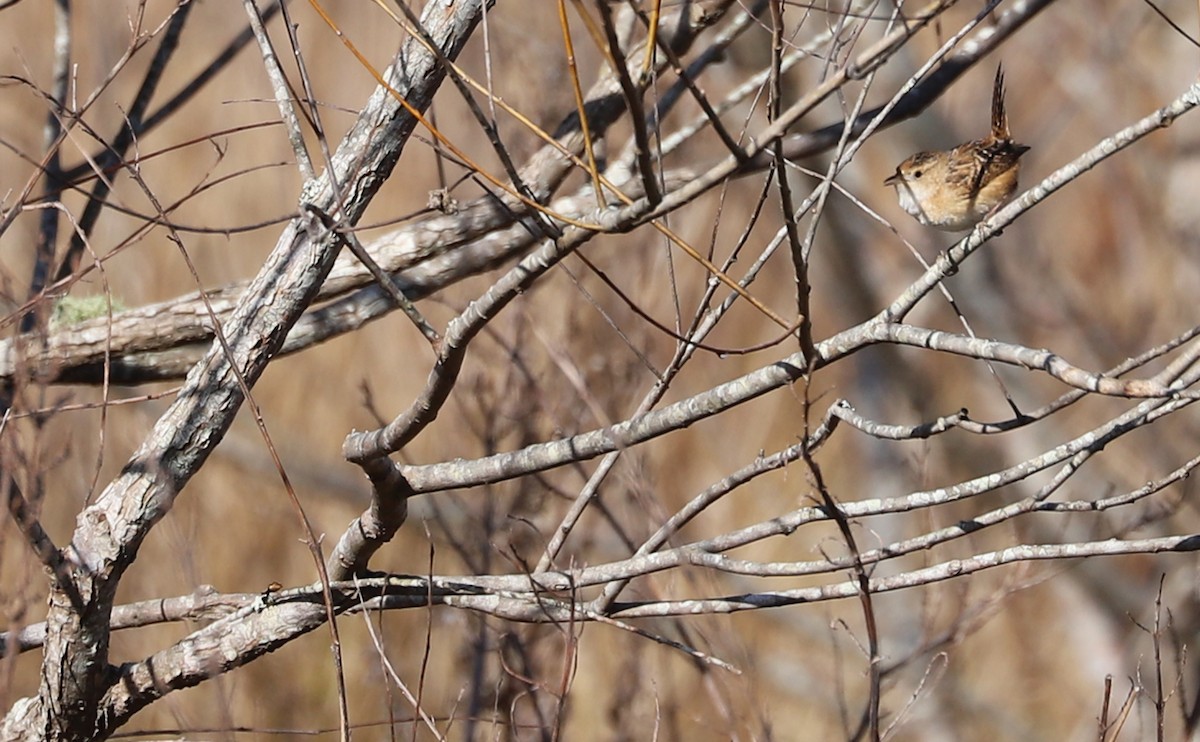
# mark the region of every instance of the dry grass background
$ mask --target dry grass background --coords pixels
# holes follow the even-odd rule
[[[1171,554],[1009,568],[877,598],[886,659],[903,657],[972,610],[961,637],[888,677],[883,706],[895,712],[920,692],[894,740],[1093,740],[1105,674],[1116,678],[1116,695],[1154,670],[1149,626],[1160,573],[1167,573],[1165,600],[1184,640],[1194,645],[1198,608],[1193,556]],[[1085,176],[1011,227],[952,280],[952,289],[978,334],[1054,349],[1081,366],[1104,369],[1194,324],[1200,280],[1200,127],[1187,117]],[[562,735],[568,740],[842,739],[862,704],[866,683],[859,604],[844,602],[639,625],[733,662],[743,675],[703,668],[672,651],[604,625],[582,628]],[[1049,8],[919,117],[874,137],[839,181],[931,257],[950,240],[908,221],[880,182],[906,154],[981,134],[995,60],[1005,62],[1013,131],[1033,148],[1022,177],[1027,186],[1107,135],[1177,95],[1195,76],[1200,54],[1141,2],[1062,0]],[[672,341],[643,323],[577,261],[570,260],[502,314],[474,347],[452,401],[436,424],[401,455],[413,462],[470,457],[621,419],[654,379],[607,323],[610,317],[656,364],[668,359]],[[317,530],[335,537],[366,503],[366,485],[339,454],[345,433],[373,425],[368,402],[386,418],[405,408],[424,382],[431,354],[411,325],[396,313],[357,332],[273,364],[254,390],[276,445]],[[244,415],[144,546],[119,600],[187,594],[203,583],[232,592],[311,582],[315,577],[298,522],[252,421]],[[507,739],[492,714],[534,721],[533,696],[549,715],[568,653],[566,628],[518,626],[442,608],[381,616],[387,657],[434,717],[479,715],[475,739]],[[521,570],[512,554],[531,560],[588,471],[569,467],[538,478],[424,499],[373,567],[407,574]],[[635,538],[650,532],[668,511],[762,452],[792,444],[801,433],[799,392],[784,390],[631,453],[603,490],[604,503]],[[137,716],[130,728],[195,730],[187,738],[267,739],[271,730],[336,727],[336,694],[327,633],[319,630],[242,670],[171,696]],[[300,185],[282,129],[271,126],[180,149],[143,164],[144,178],[166,203],[221,175],[257,168],[189,200],[176,216],[184,224],[234,227],[291,213]],[[838,438],[820,457],[832,491],[845,500],[898,494],[979,474],[1051,445],[1118,409],[1098,402],[1002,443],[962,436],[944,442],[881,446],[855,434]],[[1005,416],[1003,401],[978,365],[882,348],[864,351],[818,379],[817,394],[848,396],[873,419],[913,423],[966,406],[983,420]],[[168,402],[162,399],[117,408],[54,414],[39,438],[25,422],[6,431],[38,449],[47,474],[43,519],[59,544],[68,538],[81,504],[114,476]],[[822,337],[866,318],[921,271],[895,235],[835,197],[813,266],[815,334]],[[553,2],[500,3],[488,19],[495,82],[500,96],[548,129],[573,108]],[[250,48],[178,116],[137,143],[142,153],[276,115],[258,55]],[[641,233],[595,241],[586,250],[647,312],[671,322],[670,270],[674,269],[684,307],[699,295],[704,279],[693,264]],[[1196,424],[1172,418],[1108,450],[1070,485],[1088,495],[1136,487],[1196,453]],[[294,4],[303,49],[335,143],[375,84],[303,2]],[[158,231],[128,247],[105,267],[112,294],[129,307],[195,290],[175,247]],[[411,712],[387,679],[361,617],[342,620],[352,718],[361,723]],[[90,92],[129,44],[124,15],[132,1],[75,4],[78,89]],[[50,4],[28,0],[0,13],[0,70],[49,86]],[[32,169],[13,149],[38,158],[44,105],[27,87],[7,85],[0,98],[0,195],[22,186]],[[243,234],[184,234],[205,287],[251,277],[280,231],[274,225]],[[702,517],[687,533],[717,532],[792,508],[810,494],[799,471],[763,477]],[[0,591],[11,627],[41,619],[46,580],[14,527],[4,525]],[[197,6],[163,91],[174,92],[245,20],[236,4],[208,1]],[[383,222],[420,209],[438,182],[431,148],[414,141],[363,223]],[[963,556],[1021,540],[1099,538],[1122,528],[1121,517],[1106,521],[1058,518],[985,532],[940,554]],[[402,36],[374,6],[344,0],[327,4],[345,33],[375,61],[390,58]],[[0,240],[0,282],[9,308],[24,298],[38,221],[28,213]],[[685,569],[635,585],[635,594],[719,595],[751,589],[736,578]],[[979,5],[963,2],[884,69],[878,95],[893,88]],[[774,350],[707,360],[680,377],[673,400],[777,359]],[[489,167],[496,161],[448,85],[435,103],[438,126]],[[758,28],[704,82],[715,93],[764,63],[770,34]],[[738,556],[794,561],[836,546],[836,532],[762,543]],[[724,195],[717,243],[726,243],[744,226],[761,179],[752,176]],[[591,564],[626,552],[621,537],[593,512],[575,557]],[[113,659],[134,659],[191,629],[171,625],[115,634]],[[719,203],[708,195],[670,220],[691,244],[709,244]],[[36,690],[39,653],[4,660],[3,706]],[[122,74],[88,118],[102,133],[115,131],[138,74]],[[743,347],[770,338],[773,329],[744,307],[710,342]],[[485,276],[463,282],[421,304],[438,326],[490,283]],[[774,308],[793,307],[790,264],[781,254],[754,293]],[[1146,526],[1150,533],[1200,531],[1190,484],[1159,496],[1181,504],[1171,519]],[[91,239],[104,252],[137,227],[137,219],[109,211]],[[1058,393],[1054,384],[1003,370],[1019,400],[1045,400]],[[50,387],[27,406],[99,400],[96,389]],[[1189,0],[1165,0],[1157,5],[1194,33],[1197,7]],[[501,128],[518,161],[533,149],[533,138],[509,121]],[[137,187],[120,178],[113,200],[137,211],[149,210]],[[813,82],[818,66],[801,64],[786,80],[792,98]],[[900,518],[871,522],[883,543],[915,527]],[[952,330],[957,320],[934,301],[916,319]],[[481,33],[462,58],[467,69],[483,76]],[[1142,704],[1124,739],[1150,730],[1153,709]],[[77,135],[63,150],[69,164],[96,146]],[[496,694],[470,709],[465,689],[480,681]],[[718,154],[697,145],[678,156],[703,164]],[[116,398],[170,387],[162,384],[113,390]],[[820,124],[838,119],[832,104],[811,117]],[[154,1],[149,16],[161,19],[174,3]],[[580,68],[594,76],[597,56],[588,49]],[[359,731],[360,739],[389,738],[380,726]],[[95,275],[72,291],[101,293]],[[1183,671],[1191,699],[1200,674]],[[449,734],[454,739],[470,726],[462,717]],[[528,675],[536,692],[507,676]],[[770,237],[774,218],[751,239]]]

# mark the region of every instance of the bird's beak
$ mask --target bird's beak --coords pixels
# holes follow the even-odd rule
[[[883,185],[897,185],[902,182],[902,177],[898,168],[897,171],[883,181]]]

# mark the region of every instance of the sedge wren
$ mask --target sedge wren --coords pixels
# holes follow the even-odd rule
[[[997,67],[992,99],[990,135],[986,138],[967,142],[947,151],[921,152],[913,155],[902,162],[883,184],[895,186],[900,206],[922,224],[946,231],[961,231],[972,227],[1002,205],[1016,190],[1018,184],[1019,158],[1031,148],[1014,142],[1010,133],[1005,109],[1002,67]]]

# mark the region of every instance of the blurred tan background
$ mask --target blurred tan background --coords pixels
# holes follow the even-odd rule
[[[843,602],[638,625],[733,663],[742,675],[701,667],[683,655],[611,627],[519,627],[444,608],[381,616],[388,659],[434,718],[455,717],[450,739],[551,739],[525,727],[563,714],[562,738],[586,740],[844,739],[858,723],[866,681],[859,604]],[[1093,740],[1107,673],[1118,705],[1132,677],[1153,674],[1151,626],[1159,574],[1180,640],[1194,645],[1197,607],[1193,556],[1174,554],[1007,568],[876,599],[886,663],[916,657],[885,680],[884,708],[899,740]],[[907,154],[983,135],[995,62],[1004,62],[1013,135],[1032,147],[1021,178],[1026,188],[1115,131],[1173,99],[1197,77],[1200,53],[1143,3],[1061,0],[1038,16],[922,115],[873,137],[838,182],[897,226],[898,235],[835,196],[817,241],[812,275],[815,334],[820,339],[873,315],[922,272],[900,237],[931,257],[953,240],[909,221],[880,182]],[[948,283],[977,334],[1055,351],[1084,368],[1105,369],[1196,324],[1200,119],[1190,115],[1087,174],[1018,221]],[[438,422],[401,454],[412,463],[468,458],[604,425],[627,416],[655,378],[608,320],[659,368],[669,359],[673,341],[642,321],[577,261],[570,260],[507,309],[473,347],[457,390]],[[254,390],[274,441],[316,530],[333,540],[367,503],[367,487],[339,452],[346,434],[403,411],[423,385],[432,355],[410,323],[398,314],[273,365]],[[123,586],[121,601],[187,594],[203,583],[227,592],[259,592],[274,580],[291,587],[316,579],[301,529],[252,420],[245,414],[153,534]],[[145,161],[143,176],[165,203],[228,174],[248,171],[189,199],[174,215],[183,224],[233,228],[290,214],[301,184],[280,127],[220,133],[278,117],[257,52],[250,47],[176,117],[137,142],[143,155],[209,134],[213,139]],[[408,523],[372,566],[403,573],[515,573],[531,562],[592,468],[585,465],[513,483],[417,500]],[[803,430],[799,389],[774,394],[628,454],[601,491],[609,515],[637,540],[693,495],[756,457],[795,443]],[[177,729],[190,739],[268,739],[277,731],[336,728],[336,695],[327,631],[317,631],[259,662],[153,705],[124,729]],[[884,445],[844,429],[819,458],[831,490],[842,500],[895,495],[959,481],[1034,456],[1127,407],[1101,400],[1017,435]],[[815,378],[813,394],[846,398],[873,420],[911,424],[967,406],[977,419],[999,419],[1009,411],[983,366],[918,352],[880,348],[862,352]],[[26,418],[9,428],[45,478],[44,521],[59,544],[67,540],[80,507],[115,475],[168,402],[161,400],[53,415],[39,434]],[[573,108],[554,3],[499,3],[488,18],[496,92],[549,131]],[[1029,519],[884,568],[887,573],[1018,543],[1108,538],[1159,506],[1173,513],[1133,532],[1148,535],[1197,531],[1193,488],[1185,483],[1127,514]],[[674,325],[671,269],[686,309],[703,290],[703,273],[648,232],[595,240],[585,252],[658,320]],[[1123,439],[1071,481],[1067,499],[1128,490],[1168,472],[1196,454],[1196,424],[1184,415]],[[305,3],[295,4],[301,44],[334,144],[375,85]],[[104,276],[123,305],[138,306],[196,290],[176,247],[157,229],[107,261]],[[0,86],[0,195],[11,205],[40,159],[45,104],[24,85]],[[362,723],[409,717],[412,711],[388,681],[361,616],[341,620],[353,721]],[[129,3],[76,3],[74,49],[80,98],[91,93],[129,46]],[[756,480],[688,526],[687,537],[721,532],[794,509],[811,498],[811,486],[799,468]],[[0,72],[50,87],[50,4],[27,0],[0,13]],[[756,174],[673,215],[670,224],[692,243],[725,252],[746,224],[764,176]],[[282,227],[228,235],[183,232],[205,288],[251,278]],[[196,8],[157,101],[190,78],[245,21],[235,4],[203,2]],[[421,209],[439,180],[430,147],[415,139],[362,223],[381,223]],[[42,618],[45,578],[10,522],[4,526],[0,589],[11,627]],[[803,580],[751,581],[684,569],[635,584],[627,597],[722,595],[816,583]],[[377,7],[331,0],[329,10],[348,37],[381,67],[403,38]],[[30,211],[0,237],[0,289],[8,312],[25,298],[39,219]],[[981,4],[961,3],[884,67],[869,100],[879,104]],[[708,358],[684,371],[669,397],[678,399],[772,362],[793,349]],[[765,63],[770,33],[755,27],[703,82],[714,98]],[[438,126],[457,143],[499,173],[495,157],[449,85],[434,103]],[[86,116],[90,125],[112,137],[149,56],[144,50],[117,77]],[[808,530],[737,553],[744,558],[802,560],[842,548],[832,528]],[[594,564],[629,553],[607,518],[591,513],[570,548],[576,562]],[[868,547],[966,518],[974,507],[870,521]],[[185,625],[116,633],[113,661],[137,659],[190,631]],[[739,348],[770,339],[775,329],[744,306],[709,341]],[[794,310],[790,260],[781,253],[753,293],[781,313]],[[482,275],[420,304],[439,328],[495,278]],[[4,706],[36,690],[38,652],[5,661]],[[1064,390],[1030,373],[1001,370],[1021,407],[1035,408]],[[138,219],[109,210],[92,236],[93,249],[106,254],[139,226]],[[25,408],[99,400],[95,388],[48,387]],[[921,325],[958,329],[945,302],[930,299],[913,317]],[[1158,6],[1194,36],[1200,28],[1195,2],[1166,0]],[[534,137],[507,118],[500,128],[518,162],[534,150]],[[581,634],[570,696],[556,707],[571,631]],[[118,177],[113,201],[136,211],[150,211],[136,185]],[[788,74],[788,95],[798,98],[821,71],[815,61]],[[780,225],[776,203],[749,242],[752,256]],[[481,79],[485,64],[482,28],[461,61]],[[72,166],[97,146],[77,130],[63,152]],[[721,152],[700,141],[676,158],[703,167]],[[596,76],[598,57],[577,28],[585,84]],[[1122,740],[1152,728],[1152,708],[1141,706]],[[805,119],[814,128],[840,119],[836,101]],[[148,2],[146,28],[157,27],[173,3]],[[1200,675],[1183,668],[1184,701],[1200,692]],[[921,647],[952,627],[961,635],[929,652]],[[172,387],[114,388],[118,400]],[[95,273],[72,294],[103,292]],[[359,730],[361,739],[390,738],[381,725]],[[1045,477],[1014,487],[1014,499],[1044,483]],[[1176,704],[1169,729],[1182,729]]]

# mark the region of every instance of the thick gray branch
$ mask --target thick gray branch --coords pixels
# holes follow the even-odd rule
[[[333,264],[338,241],[312,220],[298,218],[288,225],[256,278],[251,282],[222,329],[224,342],[215,343],[189,374],[178,397],[116,479],[78,518],[70,555],[76,564],[75,576],[86,610],[76,612],[60,591],[52,592],[39,699],[16,707],[0,730],[7,739],[45,737],[101,738],[131,712],[173,685],[155,686],[155,693],[135,693],[113,713],[101,710],[99,700],[116,678],[108,665],[109,617],[118,583],[152,526],[166,514],[180,490],[200,467],[227,430],[244,399],[243,384],[252,385],[283,344],[288,331],[312,301]],[[378,88],[334,156],[334,174],[306,184],[301,201],[355,223],[393,167],[417,122],[386,89]],[[419,109],[427,107],[444,74],[432,55],[410,40],[386,75],[392,87]],[[447,57],[455,58],[473,29],[481,7],[480,0],[452,4],[430,3],[423,21]],[[29,725],[26,715],[33,712],[38,722]]]

